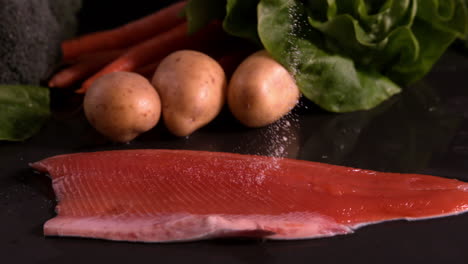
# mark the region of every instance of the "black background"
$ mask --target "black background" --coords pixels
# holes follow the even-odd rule
[[[119,0],[111,1],[113,0],[103,0],[97,1],[87,0],[83,0],[83,5],[81,10],[78,14],[78,18],[80,19],[79,32],[81,33],[109,29],[115,27],[132,20],[151,13],[174,2],[174,0],[156,0],[152,1],[138,0],[129,1]]]
[[[85,120],[81,106],[81,97],[67,91],[52,91],[54,115],[39,134],[24,143],[0,142],[0,251],[1,263],[235,263],[468,263],[468,214],[416,222],[396,221],[361,228],[355,234],[322,239],[297,241],[223,240],[168,244],[145,244],[71,238],[45,238],[42,234],[42,224],[54,216],[54,197],[48,178],[34,173],[27,164],[52,155],[85,151],[137,148],[161,148],[194,149],[267,155],[278,153],[291,158],[303,159],[384,171],[424,173],[468,181],[468,60],[453,49],[445,55],[434,69],[425,79],[373,110],[348,114],[332,114],[323,112],[305,101],[283,120],[269,127],[258,129],[247,129],[234,120],[226,109],[214,122],[186,138],[177,138],[170,135],[162,124],[128,144],[111,143],[94,131]],[[80,14],[80,33],[109,28],[153,11],[172,1],[85,1],[84,7]]]

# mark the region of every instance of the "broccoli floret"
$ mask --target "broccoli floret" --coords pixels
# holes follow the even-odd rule
[[[64,39],[69,37],[74,34],[77,24],[76,14],[81,6],[82,0],[0,0],[0,84],[25,84],[38,85],[43,81],[47,79],[60,59],[60,44]]]

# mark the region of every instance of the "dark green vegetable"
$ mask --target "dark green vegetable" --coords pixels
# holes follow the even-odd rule
[[[399,84],[405,85],[421,79],[457,37],[462,38],[468,31],[468,17],[467,10],[464,0],[415,0],[381,1],[382,5],[376,5],[377,1],[350,0],[342,1],[334,1],[331,5],[321,4],[327,8],[316,8],[317,2],[327,2],[323,0],[314,0],[307,7],[314,11],[308,19],[312,28],[321,32],[326,40],[325,49],[352,58],[360,67],[371,68],[380,72]]]
[[[223,27],[226,32],[234,36],[245,38],[250,40],[255,43],[260,44],[259,37],[257,31],[257,7],[259,0],[227,0],[226,13],[223,23]]]
[[[0,140],[17,141],[21,141],[27,139],[37,132],[48,118],[50,114],[49,105],[49,89],[44,87],[16,85],[0,85]]]
[[[272,55],[276,59],[292,72],[303,94],[312,101],[324,109],[335,112],[345,112],[372,108],[394,94],[399,92],[400,88],[395,84],[375,71],[357,70],[352,60],[344,56],[328,54],[309,40],[321,38],[319,33],[308,29],[306,11],[301,2],[282,0],[261,1],[259,8],[259,33],[261,40],[265,47]]]
[[[468,37],[468,0],[268,0],[219,0],[226,5],[223,24],[225,31],[233,35],[253,40],[260,39],[263,46],[270,52],[273,57],[291,71],[304,95],[324,109],[335,112],[347,112],[372,108],[401,90],[399,86],[405,86],[419,80],[428,73],[434,64],[451,44],[458,38],[462,39]],[[216,1],[216,0],[191,0],[199,2]],[[188,12],[188,16],[197,16]]]
[[[223,19],[225,15],[225,8],[226,4],[224,1],[214,0],[192,0],[187,3],[185,10],[185,14],[187,19],[188,25],[188,30],[190,34],[195,32],[201,29],[214,19]]]

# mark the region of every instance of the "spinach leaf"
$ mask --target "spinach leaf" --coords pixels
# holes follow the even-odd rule
[[[399,87],[387,78],[374,71],[358,70],[351,59],[336,54],[332,55],[320,48],[325,44],[319,40],[323,39],[321,32],[310,27],[308,23],[306,7],[300,2],[288,0],[261,0],[258,10],[258,29],[260,38],[264,46],[274,58],[284,65],[294,76],[302,92],[306,97],[326,110],[336,112],[345,112],[368,109],[372,108],[400,91]]]
[[[35,134],[41,127],[48,118],[50,114],[49,103],[49,89],[44,87],[16,85],[0,85],[0,140],[17,141],[25,140]]]
[[[188,25],[188,30],[189,34],[194,33],[201,29],[214,19],[222,19],[225,17],[226,13],[225,9],[226,5],[226,0],[192,0],[187,3],[185,10],[185,15],[187,19]]]
[[[257,6],[260,0],[227,0],[227,4],[226,9],[227,13],[223,21],[223,27],[226,32],[234,36],[245,38],[250,40],[255,43],[260,44],[260,42],[257,31]]]

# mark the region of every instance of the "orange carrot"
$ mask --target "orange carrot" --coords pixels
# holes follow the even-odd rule
[[[133,71],[139,67],[150,64],[161,59],[174,51],[186,48],[199,48],[205,43],[213,41],[222,31],[219,23],[213,23],[209,25],[203,30],[189,36],[187,33],[187,23],[184,23],[168,31],[158,35],[129,49],[128,51],[87,80],[84,83],[80,89],[75,92],[80,93],[84,93],[92,83],[98,78],[108,73],[119,71]]]
[[[62,44],[63,59],[66,61],[72,60],[77,57],[83,54],[96,51],[110,49],[126,48],[133,44],[140,42],[167,30],[182,22],[184,18],[178,16],[185,6],[186,2],[182,1],[171,5],[152,14],[117,28],[109,30],[92,33],[76,38],[65,41]]]
[[[113,60],[120,56],[125,50],[111,50],[109,51],[101,52],[90,54],[84,57],[80,57],[76,64],[70,66],[60,71],[53,76],[48,83],[49,87],[58,87],[62,88],[70,86],[81,80],[87,78]]]
[[[86,61],[101,59],[108,58],[111,60],[116,58],[124,53],[124,52],[129,49],[108,49],[110,50],[105,50],[92,52],[80,55],[72,60],[62,60],[62,63],[66,65],[71,65],[79,63]]]

